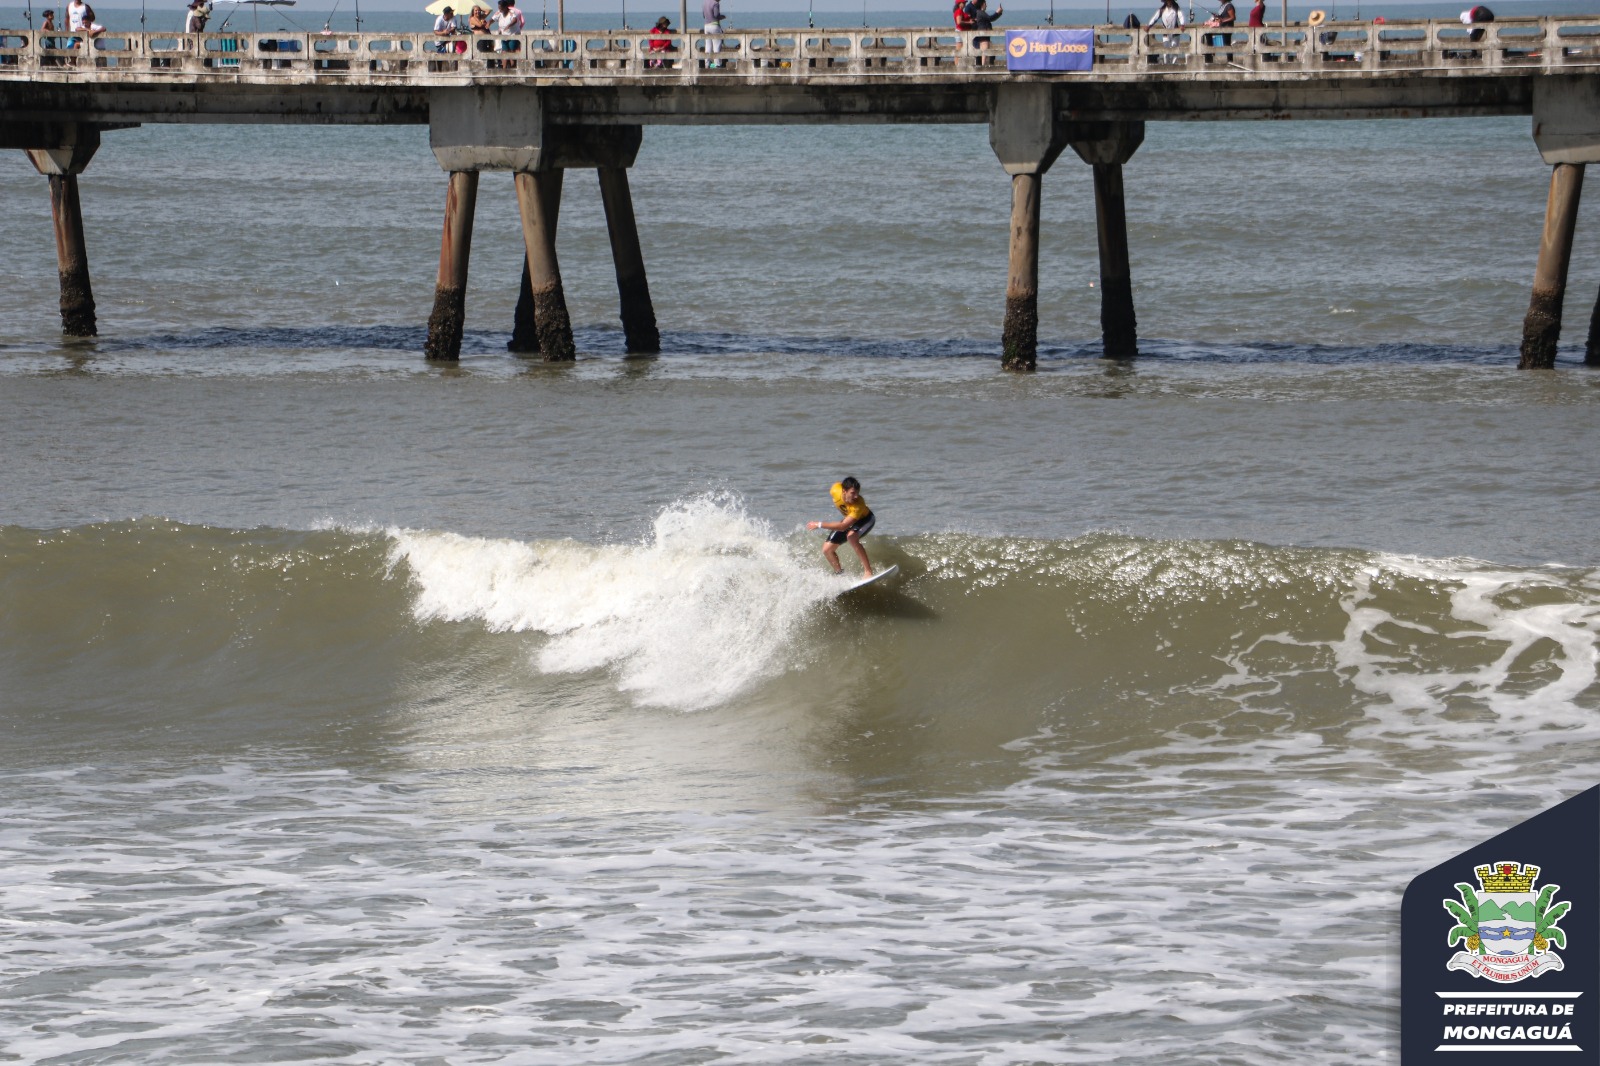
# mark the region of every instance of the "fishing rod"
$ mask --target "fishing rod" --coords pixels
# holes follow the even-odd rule
[[[331,24],[332,17],[336,14],[342,0],[337,0],[329,14],[321,31],[323,35],[332,35]]]
[[[813,4],[814,0],[808,0],[808,28],[814,28]]]

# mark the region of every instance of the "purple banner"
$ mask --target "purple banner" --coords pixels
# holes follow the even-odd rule
[[[1006,49],[1009,71],[1088,71],[1092,69],[1094,31],[1087,29],[1073,30],[1012,30],[1006,32]]]

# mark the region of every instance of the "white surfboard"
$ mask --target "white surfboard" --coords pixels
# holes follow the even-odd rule
[[[839,592],[840,596],[885,580],[897,575],[898,571],[897,563],[877,572],[871,576],[860,579],[854,582]]]

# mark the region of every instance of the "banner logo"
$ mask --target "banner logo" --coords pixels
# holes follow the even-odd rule
[[[1094,30],[1011,30],[1006,33],[1007,66],[1010,71],[1089,71],[1093,67]]]
[[[1443,905],[1456,921],[1446,937],[1449,947],[1464,942],[1465,950],[1457,952],[1447,963],[1447,970],[1460,970],[1497,982],[1514,982],[1565,968],[1561,958],[1550,950],[1551,943],[1566,947],[1566,933],[1556,924],[1570,909],[1570,902],[1552,903],[1560,885],[1548,884],[1536,895],[1531,890],[1540,873],[1540,867],[1512,862],[1499,862],[1474,869],[1480,892],[1463,882],[1456,885],[1460,900],[1444,899]]]

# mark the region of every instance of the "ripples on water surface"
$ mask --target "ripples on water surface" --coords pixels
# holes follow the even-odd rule
[[[1009,191],[979,129],[649,130],[633,182],[666,350],[659,361],[623,361],[598,195],[582,173],[569,174],[560,252],[584,359],[555,369],[505,354],[520,254],[509,181],[483,180],[461,367],[421,364],[444,184],[420,130],[151,129],[111,132],[82,185],[102,338],[59,343],[46,196],[21,158],[0,161],[0,200],[15,240],[0,270],[12,298],[0,327],[0,768],[0,1021],[12,1061],[702,1063],[1369,1062],[1393,1053],[1399,890],[1418,871],[1592,783],[1600,746],[1595,546],[1598,380],[1573,364],[1600,261],[1579,241],[1560,373],[1512,372],[1547,180],[1522,121],[1157,126],[1126,171],[1143,361],[1102,364],[1087,170],[1062,161],[1046,179],[1040,374],[996,373]],[[799,523],[823,515],[827,482],[850,471],[882,515],[873,550],[907,572],[897,589],[841,608]]]

